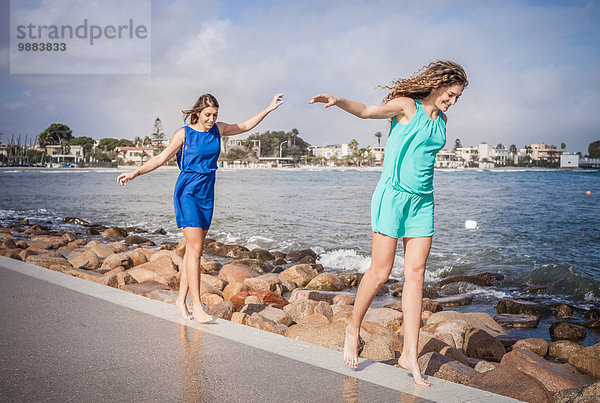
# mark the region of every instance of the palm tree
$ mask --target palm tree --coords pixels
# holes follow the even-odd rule
[[[378,145],[379,148],[380,146],[380,142],[382,135],[382,133],[378,131],[379,132],[374,133],[374,135],[377,139]]]
[[[511,156],[511,165],[514,165],[514,160],[517,153],[517,148],[515,144],[511,144],[509,147],[509,152]]]
[[[144,159],[147,157],[150,157],[150,155],[145,152],[145,149],[140,155],[142,165],[144,163]]]
[[[561,145],[561,149],[564,150],[566,149],[566,143],[562,142]]]

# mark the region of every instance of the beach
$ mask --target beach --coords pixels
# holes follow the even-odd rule
[[[558,385],[577,387],[594,381],[599,338],[598,323],[597,247],[600,238],[594,220],[600,181],[596,172],[533,171],[529,172],[441,172],[436,173],[436,234],[426,276],[420,365],[426,374],[465,384],[488,372],[517,368],[526,375],[525,360],[539,372],[554,374],[543,388],[556,397]],[[380,172],[355,170],[298,171],[222,171],[218,176],[215,217],[205,249],[203,301],[218,317],[340,350],[339,337],[349,316],[357,283],[369,264],[370,229],[367,205]],[[3,171],[0,175],[1,188],[11,190],[1,204],[3,255],[173,303],[181,260],[180,234],[173,224],[171,194],[177,170],[159,170],[154,176],[141,177],[123,190],[113,183],[119,170],[53,170]],[[392,364],[401,350],[402,318],[401,308],[402,260],[400,250],[391,281],[381,291],[367,317],[362,357]],[[476,219],[480,229],[465,230],[464,220]],[[591,367],[573,356],[592,357]],[[568,383],[555,377],[568,371]]]

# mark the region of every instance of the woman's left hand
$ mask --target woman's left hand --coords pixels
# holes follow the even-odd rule
[[[278,108],[282,103],[283,105],[283,93],[280,93],[276,94],[270,104],[267,108],[269,111],[273,111]]]

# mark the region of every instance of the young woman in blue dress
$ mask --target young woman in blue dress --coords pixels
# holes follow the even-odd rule
[[[257,126],[268,114],[278,108],[283,102],[281,93],[275,95],[268,107],[243,123],[229,124],[217,121],[219,104],[211,94],[203,94],[191,109],[184,111],[184,124],[189,120],[189,124],[177,130],[168,146],[159,154],[153,157],[140,167],[130,172],[121,174],[116,180],[123,185],[140,175],[148,173],[161,166],[176,155],[181,171],[175,187],[174,202],[177,225],[182,229],[186,242],[186,249],[183,262],[177,305],[185,319],[194,319],[202,324],[214,320],[204,309],[200,299],[200,265],[204,239],[211,223],[214,204],[214,193],[215,173],[217,169],[217,161],[220,151],[220,138],[245,133]],[[189,290],[192,301],[192,313],[188,309],[185,301]]]
[[[437,61],[430,64],[411,78],[396,80],[393,85],[382,87],[391,90],[383,105],[367,105],[327,94],[319,94],[312,98],[308,103],[324,103],[326,108],[334,105],[362,119],[391,119],[391,126],[386,147],[381,178],[373,194],[371,206],[372,244],[372,258],[370,267],[359,284],[351,320],[346,329],[344,349],[344,362],[354,369],[358,366],[358,345],[360,328],[363,318],[381,285],[388,280],[395,258],[398,239],[402,238],[404,250],[404,280],[402,300],[404,343],[399,365],[412,373],[415,383],[424,386],[431,386],[422,377],[417,360],[418,341],[421,321],[422,291],[426,263],[430,250],[433,232],[433,173],[436,154],[446,143],[446,111],[457,102],[468,82],[463,68],[457,64],[449,61]]]

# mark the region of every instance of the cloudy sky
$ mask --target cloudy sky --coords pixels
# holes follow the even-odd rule
[[[361,120],[339,111],[306,104],[312,96],[322,91],[367,103],[379,104],[387,93],[376,86],[410,75],[432,60],[449,59],[462,64],[471,81],[462,98],[449,112],[448,147],[459,137],[464,145],[487,143],[515,144],[520,148],[532,143],[567,144],[567,150],[587,152],[588,143],[600,139],[600,127],[597,104],[600,97],[600,1],[417,1],[233,1],[168,1],[153,1],[151,11],[151,74],[10,75],[10,2],[0,1],[0,130],[6,143],[15,134],[35,136],[53,122],[69,124],[75,136],[130,138],[151,134],[155,117],[160,117],[169,136],[182,125],[181,109],[190,107],[201,93],[211,92],[220,101],[220,120],[230,123],[242,121],[264,108],[276,92],[285,92],[285,104],[258,126],[255,131],[298,129],[304,139],[314,145],[347,142],[354,137],[363,146],[376,144],[375,131],[388,132],[386,120]],[[33,1],[37,7],[49,7],[50,1]]]

